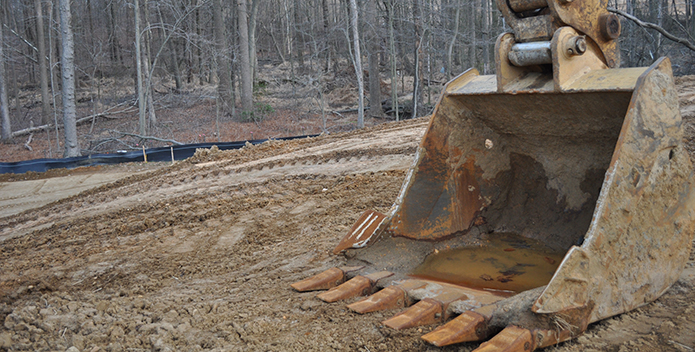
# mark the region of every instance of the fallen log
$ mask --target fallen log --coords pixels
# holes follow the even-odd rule
[[[98,117],[113,119],[117,119],[117,117],[112,117],[108,115],[112,115],[135,111],[135,109],[125,109],[120,111],[108,113],[107,112],[103,112],[83,117],[75,121],[77,125],[91,120]],[[43,131],[50,128],[54,128],[54,124],[47,124],[45,125],[37,126],[15,131],[11,134],[13,138],[26,135],[37,132]],[[59,123],[58,128],[63,128]]]

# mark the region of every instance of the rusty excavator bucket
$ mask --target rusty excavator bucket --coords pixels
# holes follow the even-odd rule
[[[645,305],[662,295],[678,278],[691,252],[694,226],[693,218],[692,165],[682,143],[683,128],[669,59],[661,58],[649,68],[617,68],[620,21],[605,10],[605,1],[498,0],[498,6],[515,33],[502,34],[496,42],[496,75],[482,76],[471,68],[447,84],[396,201],[387,215],[372,211],[365,212],[333,252],[345,254],[349,266],[331,269],[292,285],[296,291],[326,290],[317,297],[327,302],[353,300],[347,307],[357,313],[397,309],[397,314],[382,323],[394,329],[445,323],[422,338],[437,346],[493,338],[478,347],[483,351],[529,351],[576,337],[591,323]]]

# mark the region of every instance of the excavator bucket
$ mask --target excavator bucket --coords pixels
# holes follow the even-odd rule
[[[382,310],[400,310],[382,324],[395,329],[447,322],[422,338],[435,346],[478,340],[500,333],[480,346],[480,351],[534,350],[569,339],[583,332],[588,324],[645,305],[662,295],[678,278],[691,252],[694,226],[693,168],[682,142],[683,128],[669,59],[661,58],[649,68],[615,68],[616,46],[566,25],[557,29],[548,43],[519,41],[520,34],[505,33],[497,40],[497,74],[482,76],[472,68],[447,84],[397,198],[388,213],[365,212],[333,252],[346,254],[346,265],[360,268],[349,272],[334,268],[303,282],[317,281],[316,288],[304,283],[299,291],[329,288],[319,285],[329,281],[335,286],[321,296],[325,301],[352,300],[348,308],[359,314]],[[353,297],[375,293],[358,301]],[[603,19],[611,31],[611,18]],[[332,280],[319,280],[330,273]]]

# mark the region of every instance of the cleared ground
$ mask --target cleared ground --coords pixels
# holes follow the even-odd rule
[[[315,299],[313,293],[295,293],[289,284],[345,261],[328,253],[365,209],[386,211],[394,200],[428,121],[420,119],[353,132],[287,142],[271,142],[230,152],[204,151],[184,163],[87,170],[69,176],[64,172],[28,180],[3,178],[0,188],[0,350],[64,351],[73,346],[80,351],[236,351],[341,350],[360,351],[437,350],[418,339],[430,326],[396,332],[379,324],[394,312],[359,315],[347,311],[344,303],[326,304]],[[583,336],[547,351],[692,351],[695,347],[695,258],[692,254],[681,279],[660,299],[635,311],[594,324]],[[682,111],[688,122],[692,121],[695,92],[693,80],[680,80]],[[470,351],[478,344],[464,344],[440,350]],[[688,142],[692,140],[692,125],[688,125]],[[58,185],[70,185],[72,191]]]

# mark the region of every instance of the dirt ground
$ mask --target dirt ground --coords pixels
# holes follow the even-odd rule
[[[347,310],[344,303],[326,304],[316,299],[314,293],[296,293],[289,284],[346,261],[343,257],[328,254],[364,210],[387,211],[395,198],[428,120],[418,119],[403,122],[383,124],[368,129],[286,142],[274,141],[233,151],[202,150],[189,160],[172,165],[168,163],[130,164],[90,169],[53,171],[45,174],[1,176],[0,189],[0,351],[250,351],[319,351],[332,350],[367,351],[471,351],[479,344],[463,344],[440,349],[425,344],[419,337],[432,326],[395,331],[380,324],[395,312],[358,315]],[[695,252],[678,282],[657,301],[628,313],[593,324],[584,335],[546,351],[691,351],[695,350]],[[678,78],[682,113],[687,123],[686,141],[692,154],[695,136],[695,77]]]

